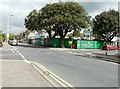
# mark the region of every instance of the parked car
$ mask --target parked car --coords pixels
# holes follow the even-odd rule
[[[105,45],[101,48],[104,50],[120,50],[120,47],[115,46],[111,45]]]
[[[13,46],[17,46],[18,44],[17,40],[15,39],[13,40],[9,40],[8,43]]]

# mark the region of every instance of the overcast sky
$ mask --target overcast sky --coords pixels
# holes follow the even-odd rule
[[[31,11],[34,9],[36,9],[40,10],[41,7],[45,6],[46,3],[51,3],[60,1],[58,0],[41,0],[43,1],[39,0],[22,0],[18,1],[12,0],[3,0],[5,1],[0,1],[0,11],[3,13],[0,13],[0,29],[2,29],[5,34],[7,29],[8,23],[9,22],[9,25],[10,33],[15,34],[19,34],[21,32],[25,31],[26,29],[24,25],[24,19],[29,13]],[[91,15],[93,17],[97,14],[102,13],[100,12],[106,11],[110,9],[113,9],[118,10],[118,2],[115,0],[104,0],[107,2],[105,2],[101,0],[97,1],[99,0],[84,0],[84,3],[83,0],[74,0],[76,2],[79,2],[81,6],[82,5],[85,8],[89,15]],[[63,1],[68,1],[66,0],[60,0]],[[70,0],[70,1],[74,1],[72,0]],[[9,17],[9,21],[8,20]],[[12,15],[14,16],[11,16]]]

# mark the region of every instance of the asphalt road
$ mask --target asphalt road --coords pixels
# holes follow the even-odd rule
[[[36,48],[26,47],[18,46],[17,49],[19,52],[23,54],[26,58],[26,59],[38,62],[39,63],[46,67],[46,68],[50,70],[61,78],[68,82],[70,84],[75,87],[118,87],[118,64],[110,63],[99,60],[92,59],[83,57],[70,53],[69,53],[66,51],[59,51],[51,50],[47,48]],[[18,58],[19,60],[19,57]]]

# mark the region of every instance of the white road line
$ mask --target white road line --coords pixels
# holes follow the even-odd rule
[[[11,48],[12,53],[14,53],[16,52],[12,49]]]
[[[118,65],[120,64],[112,62],[99,59],[98,61],[105,62],[103,63],[108,63]],[[74,52],[67,52],[69,53],[77,55],[79,55],[83,56],[85,54],[82,54]],[[92,55],[89,56],[95,58],[96,55],[93,55],[92,53],[88,53]]]
[[[120,65],[117,63],[108,61],[102,60],[97,60],[105,63],[115,64],[113,65]]]
[[[21,54],[23,53],[21,53],[16,49],[14,49],[22,58],[25,62],[30,64],[30,62],[25,58],[26,57]]]
[[[73,52],[67,52],[69,53],[77,55],[82,55],[80,56],[84,55],[79,53]]]

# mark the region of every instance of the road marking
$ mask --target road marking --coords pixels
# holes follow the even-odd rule
[[[40,74],[45,78],[54,86],[55,86],[55,82],[54,84],[50,79],[47,78],[48,75],[56,81],[61,85],[64,87],[65,87],[69,89],[73,89],[73,86],[68,83],[64,80],[60,78],[49,70],[42,65],[36,62],[30,61],[27,60],[22,54],[23,53],[21,53],[16,49],[14,49],[22,58],[25,62],[30,64],[30,65],[34,67],[35,70],[39,72],[37,68],[36,70],[36,67],[34,66],[36,66],[44,72],[45,73],[41,73],[40,71]]]
[[[55,87],[56,87],[56,84],[52,81],[41,71],[38,71],[41,69],[39,68],[35,65],[31,65],[33,64],[30,65],[42,76],[51,84]]]
[[[64,87],[68,88],[69,86],[69,89],[73,89],[73,86],[68,83],[67,82],[56,75],[54,75],[56,74],[52,72],[46,68],[42,65],[36,62],[30,61],[33,65],[35,65],[39,68],[43,70],[43,71],[48,73],[50,77],[51,77],[59,83]]]
[[[105,62],[103,63],[108,63],[116,65],[120,65],[119,64],[114,62],[103,60],[99,59],[98,61]]]
[[[25,62],[30,64],[30,62],[25,58],[26,57],[21,54],[23,53],[21,53],[16,49],[14,49],[22,58]]]
[[[105,62],[103,63],[108,63],[112,64],[119,65],[118,63],[107,61],[99,59],[98,61]],[[99,58],[94,58],[97,56],[91,53],[87,52],[88,55],[89,53],[89,57],[87,58],[92,58],[97,59]],[[74,52],[67,52],[69,53],[82,56],[83,58],[84,56],[84,54],[82,54]],[[90,56],[90,54],[91,54],[91,55]],[[85,54],[85,56],[86,56],[86,55]]]
[[[15,53],[13,49],[11,49],[12,53]]]

